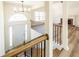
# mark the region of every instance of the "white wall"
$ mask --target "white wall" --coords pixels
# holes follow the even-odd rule
[[[68,2],[68,14],[69,18],[73,18],[73,24],[78,27],[79,27],[79,1],[70,1],[72,2]]]
[[[79,27],[79,1],[69,1],[68,4],[68,8],[67,6],[68,10],[68,16],[69,18],[73,18],[73,24],[78,27]],[[54,13],[53,11],[54,17],[53,15],[54,19],[54,23],[60,23],[60,18],[62,18],[62,3],[58,2],[57,2],[53,4],[53,9]]]
[[[46,12],[44,11],[45,7],[41,7],[36,9],[35,9],[31,11],[31,16],[32,16],[31,20],[35,21],[35,14],[36,10],[38,12]]]
[[[16,7],[16,8],[21,7],[21,6],[10,4],[5,2],[4,5],[4,10],[5,22],[5,50],[11,49],[10,45],[9,47],[10,42],[9,37],[9,28],[8,24],[10,24],[8,22],[11,16],[17,13],[13,11],[13,8]],[[29,13],[28,14],[28,16],[26,15],[26,18],[27,16],[29,20],[30,18],[29,14],[30,16],[30,13],[28,12],[25,12],[25,14]],[[20,32],[25,30],[22,29],[20,30],[16,33],[16,34],[20,31]],[[18,39],[23,37],[19,36]],[[34,16],[34,13],[32,13],[32,16]],[[27,37],[30,37],[29,35],[31,34],[27,35]],[[29,25],[29,23],[27,27],[31,26]],[[29,32],[29,29],[26,31]],[[33,17],[31,19],[35,19]],[[29,21],[26,22],[31,23]],[[18,43],[17,44],[14,43],[16,46]],[[39,7],[38,10],[40,10]],[[24,40],[19,40],[22,41]],[[34,9],[33,11],[35,11]],[[18,29],[17,28],[17,30],[18,30]],[[23,33],[23,35],[24,35],[24,34]],[[29,39],[30,39],[31,38],[29,38]],[[14,40],[15,40],[15,39],[14,38]],[[17,41],[18,41],[18,40],[17,39]]]
[[[3,9],[3,2],[0,1],[0,56],[4,55],[5,54],[4,45],[4,22]]]
[[[56,23],[60,23],[60,18],[62,18],[62,3],[58,2],[59,3],[53,3],[53,14],[55,15],[52,16],[54,21],[52,22]]]
[[[76,19],[75,23],[77,24],[75,24],[78,28],[79,26],[79,16],[76,16],[75,19]]]

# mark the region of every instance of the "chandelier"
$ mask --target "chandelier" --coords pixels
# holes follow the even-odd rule
[[[19,7],[14,7],[13,11],[14,9],[14,12],[21,12],[30,11],[30,8],[28,8],[24,7],[24,1],[19,1],[21,2],[21,6]]]

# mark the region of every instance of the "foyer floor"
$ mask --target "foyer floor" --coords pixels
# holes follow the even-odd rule
[[[71,57],[79,57],[79,41],[78,41],[76,46],[75,47],[72,52]]]
[[[62,51],[57,49],[53,50],[53,53],[54,57],[79,57],[79,30],[75,27],[71,27],[70,25],[68,32],[69,36],[68,34],[69,42],[69,50],[67,52],[66,50],[62,50]]]
[[[77,36],[77,40],[76,38],[77,42],[73,50],[72,49],[71,57],[79,57],[79,36],[78,34]],[[79,34],[79,30],[76,32]]]

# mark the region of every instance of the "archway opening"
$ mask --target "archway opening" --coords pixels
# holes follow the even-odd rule
[[[24,14],[20,13],[15,13],[17,14],[12,15],[9,20],[9,46],[13,48],[14,47],[19,46],[17,45],[22,44],[26,39],[27,41],[27,18]]]

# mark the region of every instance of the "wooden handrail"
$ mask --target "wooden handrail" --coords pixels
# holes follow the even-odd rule
[[[16,56],[21,53],[31,48],[35,45],[43,41],[48,39],[48,35],[46,34],[43,35],[32,40],[28,42],[23,45],[19,46],[19,47],[7,52],[3,57],[12,57]]]
[[[52,24],[59,27],[62,27],[62,24]]]

